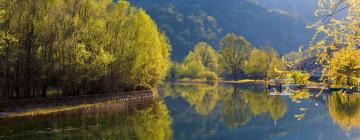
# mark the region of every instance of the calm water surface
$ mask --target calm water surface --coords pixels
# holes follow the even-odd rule
[[[293,96],[270,96],[268,91],[263,90],[263,85],[240,84],[236,85],[227,84],[209,85],[200,84],[194,85],[166,85],[159,89],[161,98],[149,104],[135,107],[129,110],[124,111],[122,106],[116,103],[112,103],[70,111],[38,116],[16,118],[0,119],[0,140],[24,139],[28,140],[75,139],[87,139],[152,140],[165,140],[169,139],[182,140],[199,140],[203,139],[226,140],[236,139],[253,140],[337,140],[349,139],[354,140],[360,139],[360,95],[324,94],[317,97],[307,91],[302,91]]]

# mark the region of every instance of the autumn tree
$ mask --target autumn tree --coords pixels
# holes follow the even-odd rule
[[[329,74],[334,76],[334,65],[340,65],[344,66],[350,64],[334,64],[336,58],[332,59],[336,54],[338,58],[343,52],[336,53],[344,48],[350,48],[357,49],[360,44],[360,11],[360,1],[356,0],[319,0],[319,5],[315,15],[321,19],[311,27],[317,30],[316,31],[311,44],[310,50],[314,50],[319,63],[323,65],[323,76]],[[340,13],[345,16],[336,16]],[[327,71],[332,72],[327,74]],[[334,80],[334,77],[330,79]],[[350,60],[347,61],[350,62]]]
[[[360,84],[360,50],[349,47],[340,50],[336,52],[334,52],[333,57],[330,59],[329,64],[328,75],[333,82],[334,80],[337,84],[351,86]]]
[[[233,77],[236,81],[238,78],[238,73],[243,71],[244,69],[245,63],[248,59],[252,47],[251,43],[247,41],[244,37],[240,36],[236,36],[235,34],[227,34],[225,37],[220,40],[220,48],[221,46],[220,52],[222,64],[225,70],[229,71],[233,76]]]
[[[281,57],[282,63],[290,70],[300,70],[300,66],[309,56],[307,51],[303,51],[303,46],[301,46],[298,51],[292,51],[288,53]]]

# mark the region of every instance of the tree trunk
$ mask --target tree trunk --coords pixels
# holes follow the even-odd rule
[[[30,28],[30,30],[28,34],[25,42],[26,52],[26,62],[25,66],[26,72],[25,77],[26,81],[25,86],[25,92],[24,92],[26,97],[30,97],[31,93],[32,83],[33,82],[32,79],[32,53],[33,31],[34,33],[33,25],[34,24],[30,23],[31,24],[29,28]]]
[[[234,80],[236,80],[237,82],[238,78],[237,72],[233,71],[233,76]]]
[[[265,72],[264,75],[264,80],[266,83],[267,79],[267,72]]]
[[[48,84],[47,86],[47,80],[44,80],[44,82],[42,86],[42,87],[41,91],[42,89],[41,94],[42,97],[46,97],[47,95],[47,88]]]
[[[349,87],[351,87],[351,76],[349,75],[347,75],[347,80],[346,85]]]

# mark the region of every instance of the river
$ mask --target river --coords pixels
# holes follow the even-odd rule
[[[0,140],[58,140],[63,139],[80,140],[99,139],[138,140],[200,140],[204,139],[217,140],[273,140],[329,140],[360,139],[360,95],[345,95],[336,93],[324,94],[318,96],[314,93],[305,90],[294,96],[270,96],[269,91],[264,90],[263,85],[255,84],[167,84],[159,87],[159,98],[150,103],[136,106],[124,110],[122,105],[115,102],[97,105],[89,107],[44,115],[38,115],[0,119]]]

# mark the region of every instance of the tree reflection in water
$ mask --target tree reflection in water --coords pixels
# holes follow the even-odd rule
[[[339,92],[335,93],[334,93],[329,97],[328,102],[329,113],[334,123],[338,124],[343,130],[348,131],[352,130],[354,128],[360,128],[360,95],[358,94],[354,94],[348,95],[344,93]]]
[[[187,101],[191,107],[193,107],[197,113],[203,116],[208,116],[215,108],[218,102],[220,103],[220,122],[221,122],[230,128],[236,128],[240,126],[246,125],[253,117],[259,116],[263,116],[271,118],[275,122],[283,117],[287,111],[287,104],[283,98],[279,96],[269,96],[267,91],[256,89],[246,88],[234,86],[223,85],[219,86],[215,85],[197,84],[196,85],[192,84],[193,85],[174,85],[175,91],[171,91],[169,87],[167,88],[165,92],[173,92]],[[174,93],[165,93],[169,96],[174,97]]]
[[[236,87],[232,87],[228,86],[221,90],[222,94],[221,101],[221,116],[220,121],[225,124],[229,127],[231,128],[235,128],[239,125],[245,125],[252,117],[253,116],[248,105],[247,101],[244,97],[245,94],[240,89]]]
[[[89,108],[74,111],[52,114],[43,116],[20,118],[12,118],[15,120],[7,120],[15,122],[11,125],[1,125],[1,122],[5,123],[6,119],[0,122],[0,139],[4,138],[7,139],[32,139],[36,140],[63,139],[77,139],[81,140],[94,139],[119,139],[123,140],[140,139],[148,139],[165,140],[172,139],[173,131],[171,127],[172,121],[165,104],[161,101],[156,101],[145,108],[127,111],[122,111],[122,106],[115,103],[104,104]]]
[[[201,115],[207,116],[209,113],[213,111],[219,98],[218,89],[217,85],[211,85],[199,84],[197,85],[177,85],[175,89],[178,94],[188,102],[190,106],[191,106]]]

